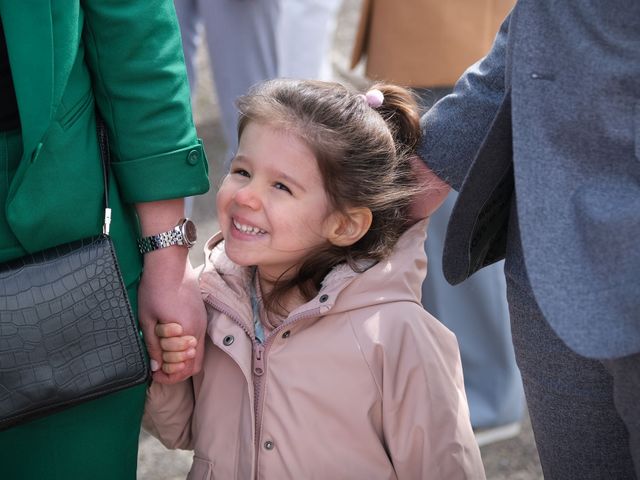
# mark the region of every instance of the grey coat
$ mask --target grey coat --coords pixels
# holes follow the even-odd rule
[[[451,283],[457,284],[479,269],[504,257],[510,208],[515,201],[528,279],[540,308],[551,326],[572,350],[589,357],[610,358],[640,352],[640,61],[640,3],[636,0],[596,1],[520,0],[504,23],[488,56],[467,70],[451,94],[434,106],[422,119],[425,138],[418,152],[429,166],[461,193],[449,223],[443,261],[444,274]]]

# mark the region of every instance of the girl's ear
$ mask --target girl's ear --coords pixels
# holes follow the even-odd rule
[[[352,245],[364,236],[370,228],[372,221],[372,213],[370,209],[366,207],[355,207],[347,210],[347,213],[337,212],[329,219],[329,230],[326,238],[334,245],[343,247]]]

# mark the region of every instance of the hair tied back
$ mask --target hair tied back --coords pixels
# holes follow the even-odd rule
[[[365,94],[361,95],[370,107],[376,109],[382,105],[384,100],[384,96],[382,92],[378,89],[371,89]]]

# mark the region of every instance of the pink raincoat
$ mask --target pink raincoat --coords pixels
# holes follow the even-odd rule
[[[421,284],[427,267],[423,244],[427,222],[421,222],[404,233],[391,256],[360,274],[343,265],[329,273],[318,296],[295,310],[260,344],[256,341],[249,295],[250,269],[238,267],[225,256],[222,239],[218,234],[208,241],[206,249],[207,262],[199,280],[209,315],[203,372],[177,385],[151,385],[143,425],[169,448],[194,449],[194,461],[188,479],[268,479],[376,480],[407,479],[485,479],[484,469],[470,423],[457,342],[453,334],[423,309],[420,302]]]

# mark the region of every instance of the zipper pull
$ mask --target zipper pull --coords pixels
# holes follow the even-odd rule
[[[261,343],[254,346],[253,369],[253,373],[258,376],[262,376],[264,372],[264,347]]]

